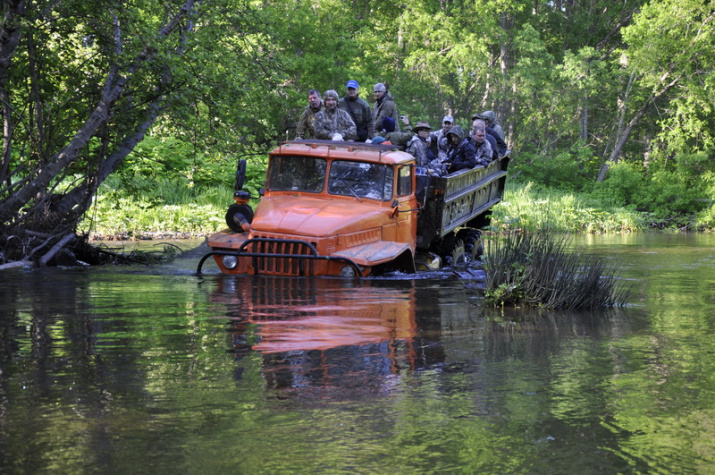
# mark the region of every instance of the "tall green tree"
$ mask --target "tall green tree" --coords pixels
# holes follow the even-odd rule
[[[619,161],[621,149],[628,140],[633,129],[646,115],[649,110],[656,110],[656,115],[651,119],[658,123],[657,139],[654,144],[654,150],[662,152],[666,156],[676,153],[701,152],[712,153],[715,145],[713,132],[715,100],[712,91],[715,81],[713,70],[715,55],[712,39],[715,32],[715,1],[684,0],[678,2],[654,1],[644,6],[631,25],[623,31],[627,47],[623,52],[623,59],[630,73],[636,92],[624,98],[623,114],[625,125],[616,135],[616,143],[608,159],[599,173],[599,180],[603,180],[610,165]]]
[[[264,36],[261,16],[242,0],[190,0],[163,2],[155,0],[88,2],[77,0],[4,0],[0,28],[0,96],[3,124],[3,148],[0,166],[0,220],[4,237],[28,230],[69,234],[90,204],[96,189],[123,161],[150,129],[178,134],[201,130],[202,146],[225,147],[226,141],[261,140],[268,125],[260,122],[258,96],[264,104],[279,100],[269,86],[279,80],[272,65],[271,39]]]

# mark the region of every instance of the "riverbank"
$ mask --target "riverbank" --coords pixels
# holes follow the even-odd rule
[[[559,233],[611,233],[634,232],[661,229],[676,231],[711,231],[714,229],[698,225],[693,216],[691,225],[672,225],[676,222],[682,223],[684,219],[658,219],[648,214],[621,206],[608,199],[585,194],[537,187],[531,183],[508,181],[502,202],[493,208],[492,228],[502,230],[522,229],[532,231],[545,231]],[[215,187],[196,190],[192,196],[185,195],[185,202],[164,203],[156,199],[112,199],[100,194],[92,211],[92,219],[85,219],[80,226],[80,231],[89,235],[91,241],[182,239],[202,238],[225,228],[225,211],[231,203],[232,189]]]

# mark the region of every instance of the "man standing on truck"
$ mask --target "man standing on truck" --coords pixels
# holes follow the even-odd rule
[[[338,101],[338,93],[334,90],[327,90],[324,95],[324,101],[325,107],[320,111],[316,115],[314,123],[315,134],[317,139],[332,140],[340,141],[353,139],[356,134],[356,126],[349,113],[337,107]]]
[[[453,116],[449,115],[445,115],[442,121],[443,127],[437,131],[430,134],[430,147],[433,154],[442,160],[446,160],[448,149],[447,134],[452,127],[454,122]]]
[[[374,92],[375,104],[374,103],[372,114],[374,122],[374,128],[377,132],[382,126],[383,120],[387,116],[395,121],[396,131],[401,131],[398,122],[398,113],[392,95],[387,91],[387,87],[382,83],[376,83],[373,88]]]
[[[356,141],[365,142],[369,140],[371,141],[374,136],[374,124],[370,107],[366,101],[358,97],[359,91],[359,85],[357,81],[353,80],[348,80],[346,87],[346,94],[339,102],[338,107],[348,112],[356,125]]]
[[[323,102],[319,91],[312,89],[308,92],[308,103],[298,122],[295,140],[314,138],[315,134],[313,123],[316,115],[323,107]]]

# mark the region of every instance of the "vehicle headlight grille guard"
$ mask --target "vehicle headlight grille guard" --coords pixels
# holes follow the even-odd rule
[[[313,244],[302,240],[275,238],[253,238],[246,240],[237,250],[214,250],[203,256],[197,267],[197,275],[201,275],[202,266],[207,259],[212,256],[223,256],[230,255],[238,258],[249,257],[253,258],[253,267],[256,274],[266,268],[266,258],[271,263],[275,264],[277,260],[288,262],[292,260],[300,266],[296,275],[311,275],[305,272],[304,264],[315,260],[334,261],[345,263],[353,268],[356,276],[361,276],[362,272],[357,264],[349,258],[337,256],[325,256],[319,255],[317,250]]]

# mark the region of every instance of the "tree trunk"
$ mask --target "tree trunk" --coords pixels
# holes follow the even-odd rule
[[[607,173],[611,166],[619,161],[622,149],[626,143],[633,128],[641,119],[650,105],[663,95],[680,81],[681,76],[678,76],[655,93],[651,94],[643,103],[640,108],[630,120],[626,126],[621,131],[622,123],[625,117],[627,99],[636,74],[632,72],[626,92],[626,98],[624,99],[619,121],[619,129],[616,136],[614,147],[605,163],[602,165],[598,175],[597,181],[601,182],[605,180]]]
[[[0,32],[0,100],[2,104],[3,122],[3,141],[2,160],[0,164],[0,184],[5,183],[10,186],[9,168],[12,149],[12,136],[13,130],[12,113],[8,88],[8,69],[19,43],[21,31],[19,24],[19,18],[25,11],[25,1],[3,1],[5,17]]]

